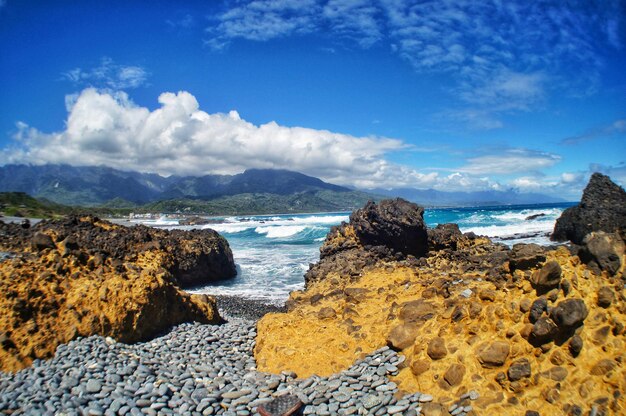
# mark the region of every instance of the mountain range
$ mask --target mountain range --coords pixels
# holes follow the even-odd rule
[[[514,191],[448,192],[407,188],[391,189],[378,189],[363,191],[335,185],[301,173],[285,170],[261,169],[249,169],[242,173],[233,175],[177,176],[166,177],[155,174],[124,171],[102,166],[94,167],[78,167],[66,165],[0,165],[0,192],[23,192],[38,198],[43,198],[60,204],[83,206],[134,206],[159,203],[159,201],[188,201],[187,205],[194,205],[201,201],[220,201],[221,206],[233,200],[240,204],[252,203],[256,196],[262,195],[265,201],[280,201],[276,206],[299,211],[326,209],[330,210],[349,209],[360,206],[368,199],[380,199],[384,197],[401,197],[428,206],[456,206],[497,205],[560,202],[564,200],[541,194],[518,193]],[[161,206],[169,207],[180,206],[178,202],[172,202]]]

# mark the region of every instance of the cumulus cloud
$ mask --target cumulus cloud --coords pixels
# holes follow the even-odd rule
[[[375,137],[359,137],[322,130],[282,126],[272,122],[257,126],[242,119],[237,112],[209,114],[201,110],[195,97],[188,92],[162,93],[158,99],[160,107],[153,111],[134,104],[124,92],[101,92],[91,87],[69,100],[69,113],[64,132],[46,134],[20,122],[16,139],[19,146],[3,153],[4,163],[65,163],[73,165],[105,165],[121,169],[157,172],[162,174],[199,175],[210,173],[236,173],[248,168],[283,168],[301,171],[340,183],[350,183],[362,186],[390,181],[420,180],[428,176],[389,164],[383,157],[388,152],[407,148],[400,140]]]
[[[89,69],[77,68],[67,71],[62,74],[62,78],[71,82],[80,87],[89,86],[104,88],[109,88],[115,90],[137,88],[146,84],[149,74],[145,69],[139,66],[132,66],[116,64],[113,60],[107,57],[103,57],[99,66]]]
[[[237,112],[210,114],[201,110],[197,99],[189,92],[163,93],[158,97],[159,107],[152,111],[133,102],[125,92],[101,91],[89,87],[78,94],[66,97],[68,112],[65,130],[48,134],[19,121],[14,144],[0,152],[0,163],[65,164],[80,166],[104,165],[123,170],[198,176],[211,173],[234,174],[249,168],[277,168],[299,171],[334,183],[366,189],[407,187],[446,190],[491,190],[504,189],[501,184],[490,178],[492,174],[530,171],[551,165],[558,160],[558,156],[522,149],[508,149],[504,153],[475,157],[464,167],[446,174],[430,170],[420,171],[408,166],[393,163],[388,160],[389,153],[400,151],[422,151],[397,139],[378,137],[360,137],[323,130],[282,126],[274,122],[255,125],[241,118]]]

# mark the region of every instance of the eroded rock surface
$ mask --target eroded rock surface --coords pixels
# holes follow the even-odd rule
[[[147,339],[175,324],[188,321],[216,323],[221,321],[213,299],[204,295],[190,295],[177,288],[182,284],[232,276],[234,269],[231,252],[226,241],[215,232],[171,232],[144,227],[122,227],[90,217],[84,218],[73,217],[57,221],[43,221],[34,227],[25,229],[18,225],[0,223],[0,250],[11,253],[10,258],[0,262],[0,337],[3,341],[0,347],[1,370],[17,370],[30,364],[34,358],[49,358],[60,343],[65,343],[76,337],[97,334],[109,336],[124,342],[134,342]]]
[[[621,278],[624,256],[620,251],[620,267],[614,275],[604,271],[596,273],[571,250],[564,246],[548,248],[529,244],[516,246],[511,250],[486,238],[458,234],[453,227],[440,227],[437,232],[428,232],[430,249],[423,258],[373,254],[360,242],[350,224],[345,224],[330,233],[322,250],[320,268],[312,267],[316,277],[307,281],[307,290],[291,293],[289,314],[267,314],[258,324],[259,334],[255,351],[259,369],[272,372],[295,371],[301,378],[313,374],[326,375],[341,371],[366,354],[388,344],[407,358],[394,380],[402,391],[432,393],[439,409],[448,409],[454,399],[474,388],[481,396],[473,405],[477,414],[535,414],[566,414],[583,410],[619,414],[626,410],[623,393],[626,389],[626,346],[624,332],[626,321],[626,299]],[[368,266],[347,274],[342,263],[332,263],[341,250],[366,253]],[[332,308],[336,315],[320,320],[318,313],[325,308]],[[395,252],[391,247],[373,248],[377,252]],[[348,295],[360,292],[358,297]]]
[[[382,260],[390,260],[413,259],[425,255],[428,249],[428,240],[427,229],[423,219],[424,208],[399,198],[394,200],[384,200],[377,204],[369,201],[364,208],[357,210],[350,215],[350,222],[332,228],[320,250],[320,261],[310,267],[305,276],[305,282],[307,286],[311,283],[324,278],[332,271],[348,278],[357,278],[364,270]]]

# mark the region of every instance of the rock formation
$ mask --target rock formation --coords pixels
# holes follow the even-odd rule
[[[190,295],[180,290],[179,285],[200,283],[209,279],[226,278],[235,274],[232,254],[226,241],[213,231],[168,231],[139,226],[127,228],[89,217],[85,218],[71,217],[60,221],[44,221],[31,228],[24,228],[19,225],[0,223],[0,250],[9,253],[9,257],[0,263],[0,360],[2,370],[17,370],[30,364],[34,358],[50,358],[58,344],[67,342],[76,337],[97,334],[109,336],[124,342],[136,342],[153,336],[173,325],[187,321],[214,323],[221,322],[213,299],[204,295]]]
[[[387,344],[407,357],[394,380],[404,392],[423,392],[432,394],[445,409],[458,397],[471,390],[478,390],[481,398],[471,403],[477,414],[539,414],[580,414],[584,411],[623,413],[626,409],[623,393],[626,389],[625,345],[626,303],[620,274],[623,270],[624,251],[619,252],[620,266],[615,273],[590,267],[578,257],[578,251],[564,246],[547,248],[531,244],[521,244],[509,249],[486,238],[461,234],[455,226],[447,225],[419,232],[421,244],[427,243],[428,251],[421,250],[410,256],[398,250],[397,245],[364,245],[352,223],[352,217],[369,218],[361,213],[351,216],[351,222],[332,230],[321,250],[320,262],[309,270],[306,290],[291,293],[288,313],[267,315],[259,321],[255,353],[259,369],[272,372],[293,371],[300,377],[331,374],[347,368],[356,360]],[[376,221],[358,228],[381,230],[393,228],[376,215]],[[417,224],[421,218],[421,209],[400,210],[419,217],[394,223]],[[388,201],[380,204],[390,211],[389,205],[407,202]],[[376,206],[368,205],[367,210],[377,210]]]
[[[307,286],[312,282],[323,278],[331,271],[339,271],[342,275],[357,277],[368,267],[373,265],[382,260],[414,258],[424,255],[428,248],[426,225],[423,220],[423,208],[399,198],[394,200],[384,200],[377,204],[371,201],[366,204],[364,208],[357,210],[350,215],[350,222],[332,228],[320,250],[320,261],[316,264],[311,266],[305,277],[305,282]]]
[[[581,245],[587,235],[593,231],[602,231],[608,233],[620,232],[623,240],[626,229],[626,193],[623,188],[612,182],[609,177],[598,173],[594,173],[584,191],[580,203],[573,207],[566,209],[556,223],[552,238],[556,241],[564,241],[568,240],[575,244]]]

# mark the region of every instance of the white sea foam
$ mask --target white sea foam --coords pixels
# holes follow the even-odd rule
[[[255,228],[255,232],[259,234],[265,234],[269,238],[279,238],[292,236],[299,233],[303,231],[307,228],[305,225],[286,225],[282,226],[267,226],[259,227]]]
[[[158,227],[167,226],[178,226],[180,221],[176,219],[172,219],[165,217],[161,217],[155,220],[149,219],[142,219],[130,221],[133,223],[137,223],[142,224],[148,226],[160,226]]]
[[[318,226],[327,227],[348,220],[348,215],[344,214],[342,215],[313,215],[304,217],[300,216],[246,217],[229,217],[225,218],[223,223],[205,225],[201,228],[209,228],[221,233],[230,234],[240,233],[249,230],[253,230],[259,234],[265,234],[267,238],[277,238],[290,236],[302,232],[305,228]]]
[[[542,220],[540,219],[545,218],[557,218],[563,210],[557,209],[527,209],[529,210],[515,211],[509,211],[499,214],[493,215],[493,218],[505,222],[530,221],[526,219],[531,216],[544,214],[536,219]]]
[[[208,224],[201,227],[203,229],[212,229],[218,232],[223,233],[227,233],[232,234],[242,232],[253,227],[245,223],[237,223],[227,222],[229,223],[213,224]]]
[[[462,227],[460,228],[462,232],[473,232],[478,235],[482,235],[490,237],[502,237],[511,236],[519,234],[531,234],[543,232],[551,232],[554,225],[554,221],[544,221],[540,222],[537,222],[525,224],[497,225],[477,227]]]

